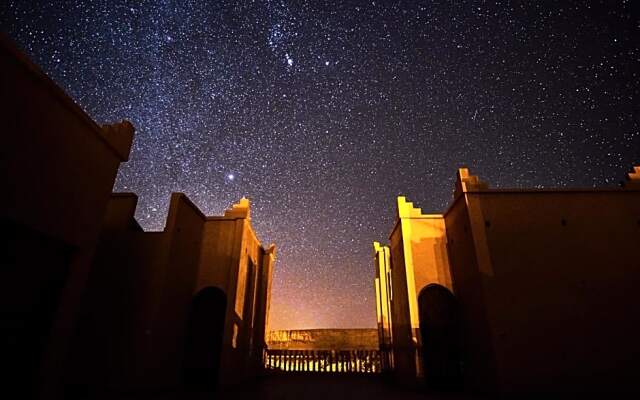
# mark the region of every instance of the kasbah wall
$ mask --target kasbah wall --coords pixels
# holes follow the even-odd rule
[[[458,344],[451,344],[449,357],[458,358],[457,364],[463,385],[477,391],[491,392],[572,391],[633,391],[640,377],[636,364],[640,348],[640,299],[637,295],[637,283],[640,279],[640,263],[637,251],[640,241],[640,167],[635,167],[622,187],[595,189],[491,189],[464,168],[459,170],[453,203],[444,214],[424,214],[402,197],[398,198],[398,218],[389,240],[389,247],[375,243],[376,286],[380,343],[388,343],[388,363],[398,379],[405,382],[450,376],[456,372],[439,370],[429,365],[428,340],[454,318],[443,317],[444,304],[429,303],[427,293],[435,287],[444,288],[455,296],[459,325],[449,324],[453,328],[448,336],[459,338]],[[446,359],[447,355],[432,353],[432,358]]]
[[[79,307],[91,267],[91,262],[101,227],[101,223],[120,163],[127,160],[133,135],[133,127],[127,122],[110,126],[98,126],[60,89],[8,41],[0,36],[0,111],[2,116],[3,144],[0,148],[0,180],[3,190],[0,200],[0,226],[4,236],[0,253],[0,290],[2,313],[0,333],[3,358],[9,372],[4,376],[5,390],[10,394],[15,387],[27,398],[52,396],[59,391]]]
[[[91,359],[110,359],[110,364],[100,365],[101,372],[92,371],[91,376],[100,380],[88,382],[91,387],[172,389],[181,386],[186,359],[185,348],[188,337],[189,315],[194,296],[207,288],[219,288],[226,297],[220,361],[219,381],[224,384],[237,383],[260,371],[265,345],[265,317],[268,311],[271,277],[276,248],[263,249],[250,224],[249,202],[244,198],[220,217],[205,217],[183,194],[173,193],[166,226],[163,232],[143,232],[133,218],[137,198],[134,194],[119,193],[112,196],[104,221],[104,229],[98,249],[88,291],[91,301],[84,304],[86,312],[81,319],[91,321],[81,325],[80,335],[84,340],[84,346],[77,346],[79,361],[74,364],[82,366]],[[120,335],[114,334],[112,327],[124,327]],[[82,367],[72,375],[82,377]],[[95,346],[102,342],[107,346]],[[80,380],[86,382],[89,376]]]
[[[209,377],[219,372],[219,383],[230,384],[251,378],[261,366],[275,248],[262,246],[251,227],[249,200],[242,199],[219,217],[206,216],[183,194],[173,193],[165,229],[161,232],[144,232],[133,218],[138,197],[133,194],[111,194],[119,164],[127,160],[135,131],[129,121],[100,127],[57,86],[5,38],[0,36],[0,109],[4,130],[0,161],[0,184],[5,190],[0,197],[0,228],[7,235],[0,248],[1,351],[9,372],[5,376],[5,392],[22,392],[22,398],[86,398],[95,392],[178,389],[190,384],[200,387],[217,383]],[[202,337],[198,332],[220,338],[219,343]],[[202,317],[213,314],[218,320]]]

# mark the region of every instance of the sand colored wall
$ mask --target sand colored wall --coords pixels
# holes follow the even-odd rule
[[[248,200],[244,199],[220,217],[206,217],[182,194],[172,194],[165,230],[161,232],[143,232],[133,218],[137,199],[134,194],[114,194],[108,208],[91,282],[92,297],[86,307],[87,314],[100,319],[99,326],[83,331],[79,336],[85,341],[87,350],[78,360],[86,366],[77,383],[92,387],[104,392],[127,391],[139,389],[174,390],[182,385],[188,319],[193,297],[204,288],[215,286],[227,294],[227,308],[221,356],[220,383],[225,384],[236,383],[255,375],[261,366],[266,320],[259,313],[268,308],[271,273],[275,256],[275,248],[263,249],[250,225]],[[103,342],[111,344],[92,352],[91,347]],[[239,303],[241,313],[236,312]]]
[[[83,302],[82,323],[75,335],[76,348],[74,352],[75,368],[66,380],[79,394],[91,388],[117,390],[130,387],[146,387],[149,383],[149,366],[153,365],[152,371],[162,373],[162,365],[150,363],[148,356],[154,357],[156,344],[162,337],[155,324],[155,313],[159,311],[155,299],[162,290],[163,281],[156,271],[165,268],[170,246],[168,241],[169,236],[161,232],[148,233],[132,230],[110,236],[102,235],[90,279],[90,288]]]
[[[231,301],[227,305],[227,324],[229,328],[225,331],[223,357],[223,364],[230,366],[221,371],[221,380],[230,383],[238,382],[242,376],[238,374],[239,370],[244,374],[254,373],[260,364],[262,353],[262,346],[254,348],[254,330],[262,329],[264,334],[264,325],[256,327],[255,322],[258,299],[257,290],[259,286],[258,278],[260,274],[263,251],[254,233],[246,219],[240,219],[241,223],[238,228],[242,239],[237,243],[238,247],[237,260],[230,271],[229,275],[228,288]]]
[[[435,215],[429,218],[411,219],[409,220],[411,236],[410,243],[414,265],[415,285],[415,291],[418,295],[422,289],[429,284],[436,283],[446,287],[452,291],[452,286],[446,244],[447,240],[446,235],[444,219],[441,215]]]
[[[496,389],[495,363],[484,303],[484,294],[481,277],[477,262],[471,225],[464,196],[460,196],[451,206],[445,215],[448,241],[449,259],[455,295],[461,305],[460,310],[462,327],[464,364],[463,369],[464,379],[467,386],[489,392]]]
[[[392,293],[391,304],[393,347],[394,373],[400,380],[413,379],[416,375],[416,364],[415,360],[416,346],[415,332],[412,328],[410,308],[409,304],[410,298],[409,286],[407,280],[407,272],[405,262],[401,228],[400,223],[397,223],[390,237],[389,242],[391,266],[391,288]]]
[[[258,358],[261,364],[262,356],[258,357],[258,352],[262,353],[262,350],[267,348],[266,336],[269,331],[269,323],[268,318],[270,310],[271,298],[271,293],[273,270],[275,265],[276,255],[275,246],[272,245],[266,249],[262,255],[261,267],[259,271],[257,297],[254,326],[257,328],[254,331],[254,360]]]
[[[113,129],[115,137],[129,143],[120,153],[104,134],[108,127],[100,127],[92,120],[56,85],[23,55],[3,38],[0,42],[0,75],[2,91],[0,108],[3,118],[3,144],[0,151],[0,176],[7,189],[0,198],[0,208],[2,215],[32,227],[47,235],[53,236],[79,247],[94,243],[120,162],[126,161],[133,136],[133,127],[126,121],[120,129]]]
[[[198,277],[198,285],[196,291],[209,286],[214,286],[223,289],[225,293],[229,293],[229,282],[231,278],[231,267],[239,264],[240,243],[242,239],[243,229],[243,220],[228,219],[230,220],[221,219],[219,220],[210,220],[205,222],[200,255],[201,263],[209,265],[217,265],[213,268],[203,268],[199,270]]]
[[[156,374],[154,383],[160,382],[164,385],[173,387],[181,385],[183,358],[187,320],[197,280],[198,270],[200,266],[199,257],[204,219],[204,215],[183,194],[173,193],[171,199],[165,232],[168,249],[166,261],[155,268],[154,274],[157,281],[153,296],[154,300],[151,312],[152,320],[147,335],[153,343],[153,349],[144,357],[149,361],[147,370],[155,370]],[[158,268],[162,264],[164,268]]]
[[[411,345],[421,338],[415,328],[419,322],[411,304],[412,296],[432,281],[451,289],[458,301],[463,337],[463,369],[465,385],[470,389],[483,392],[503,392],[622,391],[633,389],[640,378],[634,363],[640,348],[637,338],[640,333],[640,301],[636,294],[636,283],[640,277],[640,262],[634,252],[640,242],[640,168],[635,167],[622,188],[574,190],[495,190],[463,168],[458,171],[454,201],[443,216],[426,216],[404,200],[399,201],[399,217],[390,238],[392,285],[391,318],[393,322],[393,348],[396,358],[395,373],[403,382],[420,377],[419,361],[412,370]]]
[[[639,354],[640,317],[633,310],[640,309],[636,283],[640,276],[640,260],[629,251],[640,244],[640,192],[618,191],[482,193],[466,195],[478,198],[491,265],[490,274],[481,273],[484,300],[490,327],[500,389],[506,391],[516,390],[574,388],[589,384],[605,388],[640,378],[635,368],[634,354]]]
[[[624,189],[553,190],[488,190],[486,186],[462,189],[446,217],[450,256],[456,296],[461,303],[465,326],[467,384],[476,389],[501,392],[554,391],[627,390],[639,379],[632,356],[640,351],[638,340],[640,317],[634,312],[640,305],[635,288],[640,272],[640,261],[629,252],[640,242],[640,192],[633,181]]]
[[[388,246],[381,246],[379,242],[374,242],[374,251],[375,277],[374,281],[376,297],[376,308],[378,339],[379,347],[382,352],[383,370],[391,370],[393,367],[392,342],[393,343],[392,331],[391,294],[392,296],[391,279],[391,267],[390,250]]]
[[[25,397],[55,398],[62,395],[61,377],[67,366],[67,356],[90,266],[103,215],[120,162],[126,161],[133,136],[133,127],[127,122],[111,127],[100,127],[37,67],[14,47],[6,38],[0,36],[0,111],[3,123],[3,143],[0,147],[0,182],[4,190],[0,199],[0,222],[3,232],[9,232],[12,240],[5,242],[0,252],[1,272],[2,334],[15,337],[17,345],[2,351],[15,376],[6,381],[31,390]],[[13,343],[14,339],[7,339],[2,343]]]
[[[170,388],[179,385],[185,327],[198,267],[198,255],[203,219],[201,214],[185,196],[178,194],[172,195],[166,229],[162,232],[143,232],[132,220],[137,198],[131,194],[119,194],[110,201],[104,230],[97,251],[83,312],[83,324],[76,336],[79,350],[76,355],[76,371],[68,378],[69,384],[100,389],[118,390],[132,386],[140,387],[157,386],[157,381]]]
[[[449,267],[446,243],[446,231],[443,216],[438,214],[423,214],[420,209],[415,207],[403,197],[397,197],[398,219],[390,237],[391,285],[392,290],[391,309],[391,324],[392,328],[394,369],[397,375],[403,379],[414,380],[422,375],[422,366],[420,358],[421,339],[419,328],[419,313],[417,299],[420,292],[425,286],[435,283],[452,289],[452,285]]]

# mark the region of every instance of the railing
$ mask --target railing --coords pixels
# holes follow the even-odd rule
[[[266,349],[264,355],[264,365],[266,369],[270,371],[303,372],[351,373],[372,374],[381,372],[381,359],[379,350],[284,350]]]

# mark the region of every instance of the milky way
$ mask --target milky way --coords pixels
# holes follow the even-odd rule
[[[562,2],[376,2],[326,4],[314,1],[234,2],[179,1],[67,1],[54,4],[8,0],[0,4],[1,28],[100,124],[129,118],[137,128],[130,161],[120,167],[115,190],[136,192],[140,197],[136,218],[148,230],[163,229],[170,192],[184,192],[207,214],[216,215],[244,195],[252,199],[252,222],[261,241],[278,245],[278,258],[274,275],[271,328],[375,327],[372,240],[386,240],[394,223],[395,195],[406,195],[426,212],[442,212],[451,200],[455,170],[465,164],[495,187],[567,187],[616,185],[640,158],[640,33],[638,1]]]

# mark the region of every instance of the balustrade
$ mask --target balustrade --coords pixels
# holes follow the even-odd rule
[[[267,370],[274,371],[301,372],[317,372],[350,373],[369,374],[380,373],[382,369],[382,362],[381,355],[379,350],[284,350],[266,349],[264,355],[264,365]]]

